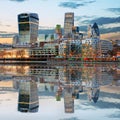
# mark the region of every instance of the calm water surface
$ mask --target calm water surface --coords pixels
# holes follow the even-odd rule
[[[53,65],[37,64],[25,65],[27,64],[19,65],[0,65],[0,120],[59,120],[120,120],[120,63],[115,63],[93,64],[87,63],[85,64],[80,64],[58,65]]]

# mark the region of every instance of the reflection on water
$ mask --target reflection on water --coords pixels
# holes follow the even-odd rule
[[[39,105],[38,94],[37,85],[35,81],[30,79],[29,81],[27,80],[21,80],[19,84],[19,92],[18,107],[18,111],[25,112],[37,112],[38,110]]]
[[[102,108],[103,110],[103,107],[105,112],[104,114],[107,113],[104,119],[106,120],[111,118],[112,120],[115,119],[119,119],[120,115],[120,65],[119,63],[105,64],[93,64],[88,63],[84,64],[72,64],[63,66],[35,64],[29,65],[0,65],[0,95],[6,94],[7,96],[6,92],[10,91],[12,96],[16,91],[18,95],[17,100],[18,111],[20,112],[24,112],[35,113],[40,112],[42,109],[40,105],[40,100],[42,99],[47,102],[46,103],[52,99],[56,101],[58,104],[63,103],[61,107],[65,108],[64,109],[64,115],[59,117],[58,119],[63,119],[78,120],[80,116],[78,115],[80,114],[75,114],[76,111],[80,111],[81,110],[86,111],[86,116],[91,109],[91,111],[95,109],[96,111]],[[71,113],[76,115],[75,117],[71,117],[69,119],[67,115],[66,113]],[[113,109],[114,113],[113,114],[109,113],[109,109]],[[2,98],[0,98],[0,107],[2,103]],[[101,114],[99,111],[99,116],[103,114],[102,111],[101,110]],[[84,115],[83,119],[86,118]],[[53,111],[51,110],[51,112],[55,112]]]

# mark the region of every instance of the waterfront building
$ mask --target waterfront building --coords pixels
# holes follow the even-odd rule
[[[71,38],[72,36],[72,28],[74,25],[74,13],[70,12],[66,13],[65,12],[64,25],[64,32],[65,38]]]
[[[95,58],[93,59],[100,57],[101,57],[101,49],[100,40],[100,36],[99,29],[97,23],[94,23],[93,26],[89,25],[88,30],[88,37],[89,38],[85,39],[85,43],[81,46],[83,46],[82,49],[82,57],[85,58]]]
[[[101,40],[101,52],[103,57],[107,56],[108,52],[108,51],[112,51],[113,49],[113,45],[111,41],[107,40]]]
[[[76,57],[77,58],[81,57],[82,51],[82,42],[79,40],[73,40],[69,41],[64,41],[59,44],[59,55],[64,57],[65,58]]]
[[[24,46],[28,46],[26,47],[32,46],[36,43],[38,35],[38,31],[39,21],[38,14],[34,13],[22,13],[18,15],[18,21],[19,35],[19,45]]]
[[[39,103],[38,94],[37,85],[35,81],[31,79],[32,80],[21,80],[19,84],[19,91],[18,106],[18,111],[23,112],[37,112],[39,107]]]
[[[42,46],[44,47],[40,47],[29,49],[28,53],[29,53],[30,58],[38,59],[45,60],[49,59],[53,57],[56,57],[58,54],[58,49],[57,44],[50,44],[48,43],[47,45],[47,43]]]

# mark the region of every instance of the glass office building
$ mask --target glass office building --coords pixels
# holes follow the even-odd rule
[[[72,34],[72,28],[74,25],[74,13],[70,12],[66,13],[65,13],[64,26],[64,34],[66,37],[70,37]]]
[[[37,14],[35,13],[22,13],[18,15],[18,21],[19,35],[19,44],[24,46],[25,44],[25,46],[34,44],[37,40],[38,34],[39,19]]]

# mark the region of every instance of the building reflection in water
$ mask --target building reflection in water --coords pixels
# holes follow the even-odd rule
[[[55,100],[61,102],[62,100],[60,99],[64,99],[64,105],[65,113],[74,113],[74,101],[77,99],[82,100],[81,96],[86,95],[88,96],[88,101],[95,103],[99,102],[99,96],[102,100],[102,98],[100,95],[101,88],[105,86],[110,86],[114,85],[119,86],[120,70],[117,65],[103,64],[104,65],[96,64],[84,64],[81,66],[75,66],[71,65],[65,66],[46,66],[41,65],[21,66],[0,66],[1,82],[3,86],[3,81],[6,82],[6,80],[10,79],[14,79],[14,83],[18,83],[15,88],[17,89],[18,88],[19,89],[18,106],[18,111],[25,112],[37,112],[39,107],[39,103],[38,92],[44,93],[39,95],[48,96],[54,95]],[[15,74],[11,74],[13,73],[8,71],[14,71]],[[23,69],[24,71],[21,70]],[[4,88],[5,89],[6,85]]]
[[[72,96],[72,90],[73,92],[72,88],[73,89],[71,85],[66,85],[64,88],[64,103],[65,113],[74,113],[74,100]]]
[[[24,80],[20,80],[19,86],[19,90],[18,105],[18,111],[23,112],[38,112],[39,105],[38,92],[37,85],[34,79],[34,78],[33,76],[31,80],[31,76],[30,79]]]
[[[86,86],[88,90],[87,89],[88,93],[88,98],[90,102],[92,99],[95,104],[98,100],[100,91],[99,85],[100,86],[99,84],[101,83],[99,83],[100,79],[99,75],[100,71],[99,67],[93,67],[91,70],[91,67],[88,67],[88,71],[85,72],[88,72],[89,75],[86,77],[88,78],[86,84]],[[90,70],[90,74],[89,72]]]

